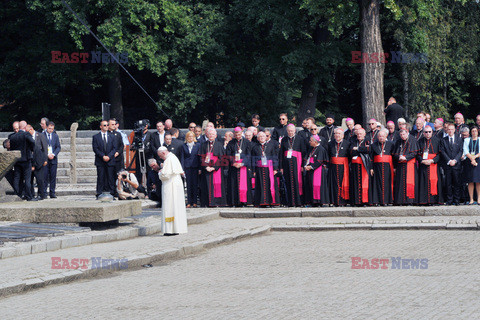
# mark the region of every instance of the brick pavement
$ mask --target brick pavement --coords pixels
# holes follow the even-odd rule
[[[287,232],[277,232],[215,248],[191,258],[156,264],[153,268],[118,273],[111,277],[49,287],[1,299],[2,319],[33,318],[37,319],[124,318],[140,319],[153,318],[215,319],[262,318],[294,319],[395,318],[446,319],[474,319],[480,317],[476,301],[479,297],[477,265],[480,255],[477,249],[480,244],[480,234],[474,231],[379,231]],[[408,270],[351,270],[351,256],[370,258],[388,258],[400,256],[404,258],[428,258],[428,269]],[[166,241],[176,240],[161,238]]]

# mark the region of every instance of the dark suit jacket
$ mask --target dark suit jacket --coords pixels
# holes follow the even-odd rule
[[[100,132],[93,136],[92,141],[92,147],[95,154],[95,166],[101,166],[105,163],[102,156],[107,156],[111,159],[107,163],[108,166],[114,166],[115,164],[114,155],[116,151],[115,141],[115,137],[111,133],[107,133],[107,147],[104,151],[104,143],[102,137],[102,133]]]
[[[184,170],[188,168],[198,168],[198,170],[200,166],[200,162],[198,154],[200,147],[200,143],[196,142],[192,148],[192,152],[190,152],[186,143],[183,144],[181,148],[181,154],[180,161]]]
[[[47,160],[48,143],[46,137],[41,133],[35,132],[35,145],[33,154],[32,165],[36,170],[40,169]]]
[[[163,144],[160,143],[160,139],[158,131],[157,132],[153,132],[151,135],[151,150],[154,157],[154,158],[158,160],[158,157],[157,152],[158,148],[162,146]],[[163,141],[166,133],[167,132],[164,132],[163,135]]]
[[[18,162],[25,162],[31,160],[33,149],[34,151],[35,142],[32,136],[28,133],[24,131],[20,131],[10,136],[10,150],[21,150],[21,157]]]
[[[52,164],[57,164],[58,162],[58,155],[61,150],[60,140],[59,139],[58,135],[54,130],[51,135],[51,142],[52,152],[55,156],[52,160],[48,160],[49,163]],[[44,134],[47,141],[48,144],[48,136],[46,132],[42,134]]]
[[[442,161],[444,166],[447,167],[447,163],[451,160],[456,160],[456,164],[451,168],[456,169],[461,169],[461,157],[463,153],[463,140],[460,135],[454,134],[454,141],[453,146],[450,146],[449,138],[451,137],[447,136],[442,139],[441,150]]]
[[[167,147],[168,151],[174,153],[180,161],[181,155],[183,143],[183,142],[175,138],[172,138],[172,143]]]
[[[116,131],[108,132],[115,137],[115,149],[119,154],[115,159],[116,162],[122,162],[123,160],[123,152],[124,148],[123,139],[120,133]]]

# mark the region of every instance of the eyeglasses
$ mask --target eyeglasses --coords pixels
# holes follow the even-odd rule
[[[188,127],[191,129],[192,129],[196,128],[193,126]]]
[[[108,124],[104,124],[101,126],[108,126]]]
[[[279,120],[288,120],[285,118],[279,118]]]
[[[432,133],[432,131],[425,131],[423,132],[427,134],[428,133]]]
[[[369,125],[376,125],[376,123],[369,123]]]
[[[311,128],[310,131],[315,131],[319,129],[316,128]]]

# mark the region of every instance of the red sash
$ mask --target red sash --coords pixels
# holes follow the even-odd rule
[[[349,200],[349,185],[348,164],[348,158],[346,157],[332,157],[330,160],[332,164],[339,165],[343,165],[344,167],[344,173],[341,188],[341,195],[343,199],[348,200]]]
[[[240,171],[239,191],[239,198],[240,202],[245,203],[247,202],[247,193],[248,189],[247,176],[247,167],[243,166],[239,169]],[[241,163],[244,161],[242,160],[237,160],[239,161],[235,161],[235,163]]]
[[[314,170],[313,177],[313,199],[316,200],[321,200],[321,191],[322,171],[322,166],[321,166]],[[314,163],[314,159],[312,156],[309,160],[309,163]]]
[[[270,186],[270,190],[272,198],[272,204],[275,204],[275,182],[273,165],[273,161],[272,160],[268,160],[268,164],[267,166],[263,166],[261,160],[257,162],[257,166],[260,167],[268,168],[269,170]]]
[[[222,187],[221,189],[222,183],[222,171],[223,170],[219,169],[213,171],[213,181],[214,197],[217,198],[222,197]],[[213,153],[210,153],[210,160],[213,160],[214,163],[216,163],[218,159],[218,157],[213,155]]]
[[[388,163],[390,167],[391,173],[391,183],[392,199],[393,197],[393,193],[394,175],[393,167],[392,156],[390,155],[382,155],[384,156],[379,155],[375,155],[374,158],[374,162],[377,163]]]
[[[415,157],[407,162],[407,166],[406,185],[406,194],[408,198],[413,199],[415,198],[415,172],[414,174],[415,166]]]
[[[430,180],[431,192],[432,195],[438,195],[438,180],[437,169],[437,165],[436,163],[432,163],[429,167]],[[432,159],[438,155],[436,154],[428,154],[428,159]]]
[[[296,158],[297,166],[297,175],[299,187],[299,191],[298,189],[300,195],[303,195],[303,186],[301,170],[302,161],[302,157],[301,152],[295,151],[292,150],[292,156]],[[285,157],[287,157],[287,155],[288,151],[285,151]]]
[[[368,203],[368,196],[369,180],[369,176],[361,158],[362,157],[357,156],[354,160],[353,157],[351,163],[360,164],[361,166],[361,174],[362,180],[361,178],[362,198],[362,202],[367,203]]]

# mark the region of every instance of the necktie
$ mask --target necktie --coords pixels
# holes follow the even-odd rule
[[[49,142],[48,140],[50,147],[52,145],[51,140],[51,134],[48,134],[48,136]]]
[[[450,137],[450,146],[452,149],[453,145],[453,139],[454,138]]]
[[[106,134],[103,134],[104,146],[104,150],[106,153],[107,149],[107,141]]]

